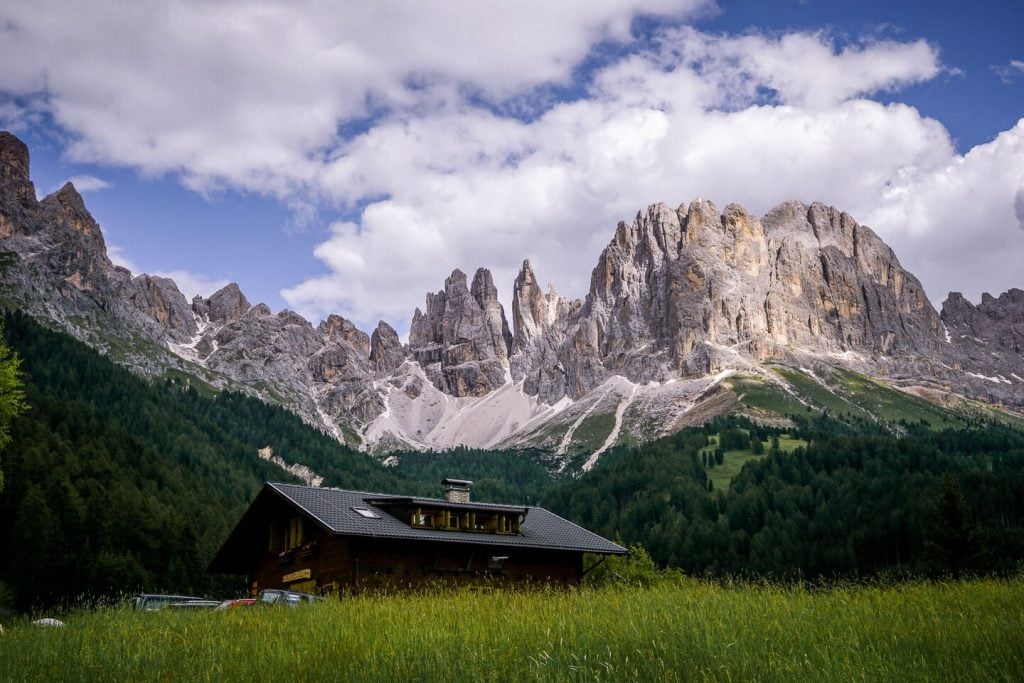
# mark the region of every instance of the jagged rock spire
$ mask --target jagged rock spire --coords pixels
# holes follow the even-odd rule
[[[410,350],[437,388],[457,396],[485,394],[504,383],[512,339],[491,272],[481,267],[476,272],[470,289],[465,273],[456,268],[447,279],[443,291],[426,294],[426,313],[416,308],[410,330]]]

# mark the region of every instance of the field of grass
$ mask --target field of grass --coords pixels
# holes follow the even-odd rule
[[[614,428],[615,422],[615,415],[614,410],[610,412],[602,412],[588,416],[574,431],[572,440],[574,448],[581,448],[587,451],[592,451],[601,447]]]
[[[835,370],[835,378],[851,400],[878,417],[889,422],[904,420],[911,423],[923,421],[928,422],[933,428],[940,429],[948,427],[958,428],[966,426],[966,421],[954,413],[945,410],[923,399],[887,386],[868,377],[847,371]]]
[[[731,481],[742,469],[747,462],[766,457],[771,447],[771,441],[763,441],[765,454],[757,455],[751,449],[739,450],[731,450],[723,452],[723,463],[706,469],[707,475],[713,486],[715,491],[726,491]],[[783,452],[790,453],[798,447],[807,447],[807,442],[783,433],[779,439],[779,449]],[[717,446],[717,437],[711,437],[712,444],[703,449],[702,453],[709,453],[713,454]]]
[[[733,388],[741,397],[741,402],[750,407],[779,414],[803,414],[811,410],[826,410],[839,419],[846,417],[873,419],[896,424],[902,420],[911,423],[926,422],[935,429],[965,427],[968,421],[956,411],[944,409],[922,398],[899,390],[860,374],[836,368],[829,369],[820,382],[802,371],[777,365],[773,371],[790,386],[793,396],[772,383],[749,377],[731,379]]]
[[[740,401],[746,406],[782,415],[802,415],[808,411],[808,407],[795,398],[786,393],[782,388],[760,379],[748,377],[730,379],[730,384],[735,392],[740,396]]]
[[[145,681],[258,680],[460,681],[711,680],[845,681],[850,680],[949,680],[1012,681],[1024,679],[1024,584],[1019,580],[910,585],[894,588],[859,587],[814,591],[768,587],[725,587],[684,579],[647,588],[610,587],[566,592],[488,593],[463,592],[413,596],[365,597],[293,610],[257,608],[218,613],[137,613],[125,610],[84,611],[66,615],[66,628],[55,629],[12,623],[0,641],[0,671],[4,680],[122,680]]]
[[[805,373],[788,368],[777,367],[773,370],[790,384],[796,392],[810,403],[820,409],[825,409],[836,415],[844,415],[848,413],[864,417],[865,413],[859,407],[842,396],[830,390]]]

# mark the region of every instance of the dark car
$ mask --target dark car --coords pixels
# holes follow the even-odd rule
[[[300,605],[324,601],[323,597],[301,592],[295,591],[275,589],[264,589],[259,594],[256,600],[256,605],[267,606],[280,606],[295,607]]]
[[[165,609],[171,606],[176,606],[184,603],[201,602],[208,602],[201,598],[193,596],[164,594],[140,594],[134,598],[134,608],[145,611],[155,611]],[[214,602],[214,606],[220,603]]]

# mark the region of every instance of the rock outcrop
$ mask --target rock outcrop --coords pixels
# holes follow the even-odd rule
[[[393,373],[405,362],[406,354],[397,333],[390,325],[383,321],[379,321],[378,325],[371,336],[369,357],[371,365],[378,376],[386,377]]]
[[[34,186],[30,180],[29,163],[29,150],[23,142],[6,131],[0,131],[0,238],[6,238],[26,229],[32,222],[33,217],[38,208]]]
[[[141,313],[151,318],[167,331],[169,337],[179,341],[186,341],[192,338],[198,331],[196,319],[186,299],[171,279],[143,274],[122,283],[121,296],[123,300]]]
[[[410,327],[409,350],[432,383],[440,390],[455,396],[482,396],[505,384],[512,339],[502,307],[498,300],[491,273],[482,267],[475,273],[472,290],[467,285],[466,275],[457,269],[446,279],[443,291],[426,295],[426,313],[417,308]]]

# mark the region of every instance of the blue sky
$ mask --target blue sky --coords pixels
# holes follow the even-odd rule
[[[659,0],[501,3],[447,1],[416,6],[398,2],[362,3],[216,3],[138,4],[132,11],[97,1],[84,14],[71,2],[0,8],[0,123],[30,144],[34,182],[43,195],[74,177],[119,261],[138,271],[172,274],[189,294],[236,280],[251,300],[294,309],[315,320],[337,311],[368,327],[383,317],[403,331],[426,290],[439,288],[451,268],[491,267],[504,300],[523,257],[564,294],[582,296],[597,256],[618,221],[659,200],[674,206],[704,195],[723,205],[735,200],[758,214],[789,198],[835,204],[876,229],[923,282],[936,306],[952,288],[973,298],[1024,283],[1024,76],[1024,2],[720,2]]]

